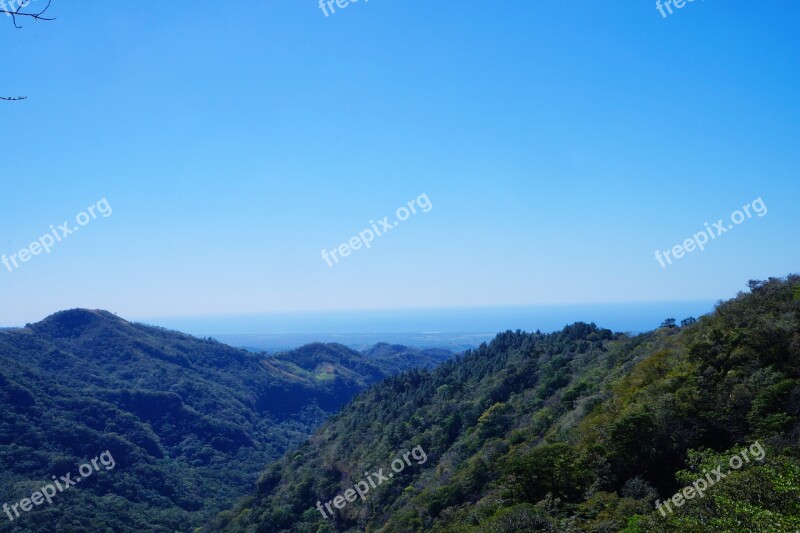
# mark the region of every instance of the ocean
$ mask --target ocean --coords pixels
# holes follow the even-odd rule
[[[143,319],[139,321],[204,337],[213,337],[222,342],[254,350],[274,351],[294,348],[312,342],[338,342],[359,350],[381,341],[419,347],[440,347],[460,351],[490,340],[500,331],[513,330],[552,332],[577,321],[590,322],[617,332],[639,333],[657,328],[665,318],[675,318],[678,322],[687,317],[698,317],[714,310],[715,301],[671,301],[667,302],[489,307],[440,308],[359,311],[254,314]]]

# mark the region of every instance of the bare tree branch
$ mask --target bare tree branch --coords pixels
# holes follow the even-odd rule
[[[2,11],[11,16],[15,28],[20,29],[23,27],[18,24],[17,17],[28,17],[38,21],[38,20],[51,21],[56,19],[44,16],[50,7],[52,0],[49,0],[43,9],[38,12],[27,12],[22,10],[30,5],[30,0],[12,0],[10,9],[5,4],[5,2],[0,2],[0,6],[2,6]],[[15,1],[19,2],[15,10],[13,7]]]
[[[11,17],[15,28],[20,29],[23,27],[18,24],[17,17],[28,17],[38,21],[51,21],[56,19],[45,16],[51,5],[52,0],[48,0],[46,4],[42,10],[37,12],[35,11],[30,12],[22,10],[30,5],[31,0],[10,0],[10,6],[7,5],[7,0],[0,0],[0,11]],[[19,101],[26,100],[28,96],[21,96],[17,97],[0,97],[1,101]],[[13,7],[16,3],[16,8]]]

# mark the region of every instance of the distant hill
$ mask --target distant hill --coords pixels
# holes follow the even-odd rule
[[[436,348],[418,350],[409,348],[398,344],[379,343],[362,352],[369,360],[388,365],[391,369],[402,365],[406,367],[405,369],[414,368],[421,368],[430,369],[434,368],[454,355],[449,350]]]
[[[264,470],[254,494],[207,526],[207,531],[248,532],[516,533],[534,531],[561,532],[800,532],[800,275],[786,278],[749,282],[750,291],[718,305],[714,313],[678,327],[672,319],[655,331],[635,336],[613,333],[594,324],[576,323],[551,334],[506,331],[487,344],[430,371],[414,370],[389,378],[360,394],[307,442]],[[392,461],[418,446],[425,451],[426,461],[409,461],[399,474]],[[363,499],[347,491],[366,479],[378,482]],[[374,472],[394,473],[393,479],[381,480]],[[694,485],[704,491],[703,496],[683,490]]]
[[[390,345],[386,343],[380,343],[360,353],[338,343],[312,343],[290,351],[280,352],[272,356],[267,356],[266,360],[280,367],[288,363],[293,365],[292,370],[301,369],[312,374],[318,379],[327,379],[326,374],[344,376],[364,386],[387,376],[413,368],[433,368],[454,355],[450,350],[436,349],[417,349],[399,345]]]
[[[205,334],[200,336],[211,336],[226,344],[256,352],[266,351],[270,353],[289,350],[314,342],[337,343],[362,352],[369,349],[377,343],[387,343],[420,349],[439,348],[454,352],[462,352],[468,349],[474,349],[482,343],[490,341],[494,337],[494,333],[427,332],[408,332],[404,333],[390,332],[373,332],[369,333],[335,334],[328,333],[242,334]]]
[[[416,365],[432,366],[450,355],[444,352],[427,353],[399,347],[384,355],[363,355],[339,345],[316,344],[272,356],[255,354],[206,339],[126,321],[106,311],[77,309],[56,313],[38,323],[0,333],[0,501],[14,503],[30,495],[53,477],[76,471],[80,464],[108,449],[116,461],[116,469],[88,479],[79,488],[58,496],[58,503],[35,508],[12,524],[0,513],[0,531],[190,531],[246,493],[265,464],[304,441],[320,423],[370,384]]]

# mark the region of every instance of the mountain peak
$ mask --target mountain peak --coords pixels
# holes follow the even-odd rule
[[[120,318],[108,311],[97,309],[74,308],[69,310],[59,311],[32,325],[30,327],[40,333],[47,333],[56,337],[68,337],[79,336],[89,329],[107,324],[128,324],[128,322]]]

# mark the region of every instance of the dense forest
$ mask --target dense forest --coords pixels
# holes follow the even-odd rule
[[[330,420],[308,441],[265,469],[258,482],[256,492],[205,528],[209,531],[332,533],[356,531],[470,533],[512,533],[532,531],[639,532],[691,531],[696,532],[800,531],[800,275],[750,282],[748,290],[696,321],[668,319],[656,331],[634,336],[615,333],[592,324],[576,323],[552,334],[507,331],[475,350],[448,361],[432,371],[414,369],[370,387]],[[426,450],[427,462],[414,463],[372,489],[367,496],[335,506],[330,517],[323,506],[381,468],[388,472],[393,460],[416,447]],[[701,478],[714,483],[699,497],[672,498]],[[755,446],[765,452],[737,466],[730,458],[744,455]],[[655,511],[665,500],[676,502],[666,511]]]
[[[307,439],[316,427],[360,391],[391,374],[416,366],[432,367],[452,354],[442,350],[418,350],[380,344],[362,354],[337,344],[317,344],[273,355],[253,354],[215,341],[125,321],[108,312],[77,309],[57,313],[38,323],[0,333],[0,503],[15,503],[39,490],[52,477],[74,472],[80,464],[108,450],[116,461],[115,468],[87,478],[80,488],[59,494],[53,505],[38,506],[11,522],[5,514],[0,514],[0,531],[91,531],[96,532],[191,531],[216,513],[227,508],[251,489],[264,466]]]

